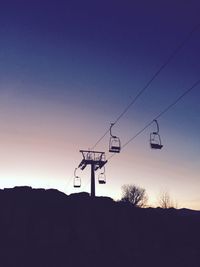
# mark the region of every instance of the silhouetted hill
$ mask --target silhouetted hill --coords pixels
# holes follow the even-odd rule
[[[107,266],[166,267],[200,267],[200,212],[185,209],[179,210],[172,209],[166,210],[158,208],[138,209],[121,202],[115,202],[107,197],[99,197],[92,200],[87,193],[73,194],[68,196],[56,190],[33,189],[29,187],[15,187],[17,188],[0,190],[0,239],[1,249],[0,266],[26,267],[93,266]]]

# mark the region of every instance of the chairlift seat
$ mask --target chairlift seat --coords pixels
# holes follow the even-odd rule
[[[121,153],[120,152],[120,147],[118,146],[111,146],[109,150],[109,152]]]
[[[80,188],[82,186],[78,185],[74,185],[74,188]]]
[[[150,144],[152,149],[162,149],[163,145],[154,143],[152,143]]]
[[[106,184],[106,181],[104,180],[99,180],[99,184]]]

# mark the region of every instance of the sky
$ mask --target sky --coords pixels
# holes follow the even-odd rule
[[[149,1],[145,0],[135,1],[79,1],[45,1],[32,0],[27,1],[13,0],[1,2],[0,17],[0,138],[1,145],[0,156],[0,188],[27,185],[36,188],[55,188],[68,194],[81,191],[90,191],[90,167],[77,173],[82,179],[81,190],[73,189],[73,172],[81,160],[80,149],[88,149],[92,147],[150,79],[171,54],[185,39],[194,27],[200,23],[199,16],[200,4],[197,0],[179,1]],[[175,106],[159,119],[160,133],[164,149],[154,152],[149,145],[149,134],[155,130],[154,124],[126,146],[121,152],[110,159],[106,166],[107,185],[96,185],[96,195],[110,196],[116,200],[121,198],[121,186],[125,184],[135,184],[146,189],[150,205],[156,206],[159,194],[164,191],[168,192],[179,208],[185,207],[200,210],[200,100],[200,86],[197,86]],[[166,107],[200,78],[200,26],[136,102],[113,128],[113,133],[119,137],[123,145]],[[94,149],[106,152],[107,158],[111,157],[108,151],[109,134]]]

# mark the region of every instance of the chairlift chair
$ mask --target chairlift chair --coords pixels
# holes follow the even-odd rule
[[[109,148],[109,152],[114,153],[120,153],[121,147],[121,143],[119,137],[113,135],[111,130],[114,124],[115,123],[111,123],[110,130],[110,135]]]
[[[103,172],[99,174],[98,179],[99,184],[106,184],[106,179],[105,172]]]
[[[160,135],[154,132],[150,134],[150,145],[152,149],[160,149],[164,146],[161,144],[161,140]]]
[[[80,177],[76,175],[76,173],[77,167],[74,172],[74,188],[80,188],[81,186],[81,178]]]
[[[157,127],[157,131],[151,133],[150,136],[150,145],[152,149],[162,149],[163,145],[162,146],[161,138],[159,134],[159,126],[157,120],[154,120],[154,123],[155,121]]]
[[[80,188],[81,186],[81,178],[77,176],[77,177],[74,178],[74,188]]]

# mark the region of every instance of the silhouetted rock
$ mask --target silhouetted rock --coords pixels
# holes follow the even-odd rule
[[[16,187],[12,189],[0,190],[0,228],[1,266],[28,267],[91,266],[130,266],[141,267],[145,266],[160,267],[200,267],[200,216],[199,212],[184,209],[180,210],[172,209],[163,210],[159,208],[155,209],[151,208],[144,209],[134,208],[126,203],[116,202],[107,197],[98,197],[92,200],[88,193],[72,194],[68,196],[56,190],[33,189],[29,187]]]

